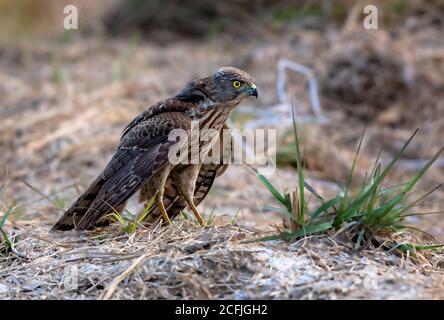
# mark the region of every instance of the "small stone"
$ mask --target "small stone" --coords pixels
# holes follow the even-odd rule
[[[391,266],[397,266],[401,264],[401,259],[393,254],[385,259],[386,265]]]
[[[0,284],[0,293],[5,293],[9,291],[7,286],[3,284]]]

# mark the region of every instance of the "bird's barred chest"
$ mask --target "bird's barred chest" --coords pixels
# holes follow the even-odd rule
[[[169,176],[166,185],[169,186],[177,184],[179,180],[187,181],[191,182],[196,180],[200,168],[205,157],[218,140],[220,133],[232,110],[231,108],[221,107],[219,108],[212,108],[204,113],[198,114],[193,114],[191,117],[193,122],[191,135],[193,135],[193,130],[197,130],[198,138],[198,148],[199,158],[198,163],[178,164],[176,165],[168,164],[165,171],[174,173],[173,176]],[[161,183],[163,173],[158,172],[150,179],[149,183],[144,184],[140,191],[140,201],[148,201],[157,191],[158,187]],[[189,147],[189,152],[192,153],[190,145]]]
[[[209,110],[203,115],[198,119],[194,121],[198,121],[199,137],[199,146],[202,155],[208,153],[211,148],[218,140],[220,133],[232,110],[231,108],[225,108],[213,108]]]

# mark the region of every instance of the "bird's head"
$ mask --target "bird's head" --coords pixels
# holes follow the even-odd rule
[[[239,69],[232,67],[222,67],[210,77],[209,85],[207,89],[210,93],[212,100],[219,102],[240,102],[244,97],[253,96],[258,97],[255,81],[249,74]]]
[[[249,74],[239,69],[232,67],[223,67],[212,75],[202,79],[189,82],[181,92],[176,96],[179,100],[189,102],[195,102],[201,107],[205,109],[209,107],[222,104],[232,107],[240,103],[243,98],[250,96],[258,97],[255,81]]]

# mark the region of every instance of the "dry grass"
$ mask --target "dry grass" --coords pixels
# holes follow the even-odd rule
[[[177,222],[168,227],[153,227],[129,236],[122,234],[115,228],[93,232],[48,234],[49,227],[39,222],[23,222],[15,225],[21,239],[15,249],[25,255],[26,259],[11,256],[0,259],[0,298],[37,299],[213,299],[245,299],[249,298],[278,299],[296,298],[307,299],[371,298],[376,299],[423,298],[443,299],[444,272],[440,268],[444,260],[444,255],[430,252],[415,261],[406,256],[400,256],[381,250],[362,251],[359,255],[347,245],[327,235],[305,238],[293,243],[277,241],[265,244],[243,242],[262,236],[242,227],[219,221],[210,228],[203,229],[187,221]]]

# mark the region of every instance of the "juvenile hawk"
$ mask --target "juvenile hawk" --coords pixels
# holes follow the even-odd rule
[[[225,67],[208,77],[189,82],[178,95],[153,105],[138,116],[124,129],[119,146],[104,170],[55,225],[52,230],[90,229],[97,225],[100,219],[115,210],[119,212],[123,210],[128,199],[140,189],[140,201],[146,202],[156,196],[157,207],[149,216],[150,221],[160,217],[167,223],[188,205],[200,223],[205,224],[196,207],[206,196],[215,178],[227,168],[225,164],[205,164],[200,161],[196,164],[175,164],[168,160],[169,149],[177,143],[168,139],[170,132],[175,129],[181,129],[190,135],[192,122],[197,121],[200,130],[209,128],[221,131],[226,126],[225,122],[233,110],[246,96],[257,96],[255,80],[244,71],[231,67]],[[199,140],[199,147],[209,148],[213,142]]]

